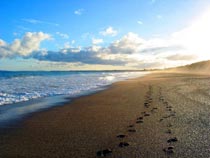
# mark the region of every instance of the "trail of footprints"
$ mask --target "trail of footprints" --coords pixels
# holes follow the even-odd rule
[[[164,97],[162,94],[162,89],[160,86],[159,91],[159,100],[161,104],[162,102],[162,106],[163,105],[165,109],[167,114],[162,117],[159,121],[161,122],[170,118],[176,118],[176,113],[173,109],[173,107],[169,105],[169,103]],[[174,148],[173,144],[178,141],[177,137],[172,137],[174,136],[170,137],[167,141],[167,146],[162,150],[166,153],[165,154],[169,156],[174,153],[175,149],[175,146]],[[165,133],[171,135],[172,135],[172,132],[171,127],[174,126],[170,123],[170,119],[166,127],[167,128]]]
[[[126,134],[120,134],[115,137],[120,140],[120,143],[118,145],[119,148],[125,148],[129,146],[131,144],[128,142],[122,140],[125,140],[123,139],[128,137],[130,133],[134,133],[138,131],[136,130],[135,126],[136,124],[140,124],[144,123],[144,117],[148,117],[153,113],[155,113],[158,109],[157,107],[153,107],[150,111],[150,113],[145,111],[143,112],[141,112],[141,116],[140,116],[135,119],[135,123],[131,124],[127,126],[127,132],[124,133]],[[162,117],[159,121],[160,122],[165,121],[163,120],[171,117],[175,117],[176,112],[174,111],[173,110],[171,105],[170,107],[168,103],[165,99],[162,94],[162,90],[160,87],[159,92],[159,101],[164,105],[167,112],[169,112],[169,114]],[[174,146],[171,145],[178,140],[176,137],[171,137],[171,138],[167,140],[167,143],[169,145],[162,150],[169,156],[174,153]],[[153,89],[151,85],[150,84],[148,92],[146,94],[145,99],[144,106],[147,110],[152,104],[153,100],[152,95]],[[106,148],[108,149],[101,150],[96,153],[96,154],[98,157],[102,157],[111,156],[113,152],[111,148]],[[170,122],[167,126],[166,132],[164,133],[172,135],[172,130],[169,128],[173,126],[172,125]]]

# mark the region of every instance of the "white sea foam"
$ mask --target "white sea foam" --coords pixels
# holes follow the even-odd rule
[[[123,80],[140,76],[147,74],[144,72],[91,72],[73,73],[69,73],[64,75],[57,75],[56,73],[53,75],[28,75],[20,76],[5,78],[1,78],[0,81],[1,86],[0,87],[0,105],[11,104],[31,100],[37,98],[52,96],[61,95],[77,96],[84,92],[94,90],[101,87],[108,85],[114,82]]]

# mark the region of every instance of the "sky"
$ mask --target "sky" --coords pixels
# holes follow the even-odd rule
[[[47,0],[0,0],[0,70],[101,70],[138,69],[165,68],[188,64],[199,61],[210,59],[210,0],[123,0]]]

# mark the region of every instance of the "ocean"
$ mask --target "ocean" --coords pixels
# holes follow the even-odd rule
[[[143,76],[149,72],[133,71],[0,71],[0,122],[21,117],[25,115],[42,109],[49,108],[58,104],[66,101],[66,97],[70,98],[74,98],[83,95],[92,93],[99,90],[103,89],[107,86],[115,82],[129,79],[137,77]]]

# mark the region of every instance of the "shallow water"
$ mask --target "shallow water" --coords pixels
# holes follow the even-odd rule
[[[142,72],[110,71],[102,71],[98,72],[90,71],[86,72],[82,71],[70,72],[10,72],[0,71],[0,122],[5,122],[25,116],[26,114],[34,112],[54,106],[66,101],[65,97],[76,97],[94,92],[103,89],[103,87],[107,86],[115,82],[137,77],[142,76],[149,72]]]

